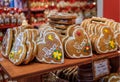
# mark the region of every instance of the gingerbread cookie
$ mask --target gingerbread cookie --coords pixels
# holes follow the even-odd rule
[[[16,27],[14,29],[13,27],[14,38],[14,42],[16,38],[20,32],[20,28]]]
[[[115,33],[115,37],[116,41],[118,47],[120,48],[120,32],[116,32],[118,33]]]
[[[91,22],[90,23],[91,19],[85,19],[81,24],[80,26],[84,28],[86,30],[89,25]]]
[[[98,31],[101,33],[99,33],[94,41],[94,46],[97,53],[106,53],[114,51],[118,50],[117,49],[117,45],[116,45],[114,33],[112,31],[108,26],[102,26],[102,28]]]
[[[12,49],[9,55],[9,59],[12,63],[16,65],[20,65],[24,60],[26,56],[26,52],[27,52],[25,43],[26,39],[26,33],[24,32],[23,32],[19,33],[19,34],[15,40],[14,44],[13,45]]]
[[[7,29],[6,33],[3,39],[1,52],[4,57],[8,57],[9,54],[12,46],[13,38],[13,30],[11,29]]]
[[[39,29],[39,40],[37,41],[40,41],[43,37],[44,32],[48,30],[53,30],[53,28],[47,24],[42,25]],[[41,39],[40,40],[40,38],[41,38]]]
[[[63,30],[67,29],[67,26],[66,25],[54,24],[50,24],[55,26],[53,27],[57,29],[62,29]]]
[[[50,23],[58,24],[62,24],[67,25],[75,24],[75,19],[62,19],[58,20],[49,20]]]
[[[70,58],[77,58],[88,57],[92,56],[92,49],[90,41],[87,34],[86,33],[84,29],[79,26],[75,26],[75,29],[71,31],[74,31],[72,32],[72,36],[70,36],[66,39],[64,44],[65,52],[67,53],[66,56]]]
[[[31,61],[32,61],[37,54],[37,46],[36,39],[38,38],[38,34],[39,34],[37,29],[33,29],[31,30],[32,36],[32,40],[31,40],[33,44],[34,48],[33,46],[33,51]]]
[[[70,25],[67,30],[66,35],[63,39],[62,37],[62,39],[63,44],[65,40],[70,36],[72,36],[72,33],[75,28],[76,25]]]
[[[26,44],[26,49],[27,51],[26,56],[24,60],[24,64],[28,64],[31,60],[33,53],[34,46],[32,42],[32,32],[28,29],[27,29],[23,32],[25,32],[27,36],[25,44]]]
[[[49,16],[48,18],[52,20],[67,19],[76,19],[76,15],[71,14],[67,13],[57,13],[57,14]]]
[[[106,82],[120,82],[120,75],[116,73],[111,74],[108,78],[108,81]]]
[[[37,46],[38,44],[38,55],[37,53],[36,58],[39,62],[52,63],[58,63],[56,64],[64,63],[64,55],[62,43],[59,37],[55,32],[51,30],[46,30],[48,31],[44,31],[43,36],[43,40],[38,43]]]

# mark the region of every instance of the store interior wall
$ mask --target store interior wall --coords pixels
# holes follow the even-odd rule
[[[103,0],[103,17],[104,17],[108,18],[113,19],[118,22],[120,22],[120,0]],[[101,0],[97,0],[99,1]]]

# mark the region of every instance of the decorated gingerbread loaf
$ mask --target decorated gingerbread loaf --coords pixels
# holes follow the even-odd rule
[[[8,56],[10,52],[13,42],[13,30],[11,29],[7,29],[6,33],[3,39],[2,45],[1,52],[4,57],[8,58]]]
[[[92,56],[92,48],[91,43],[89,39],[87,34],[83,28],[79,26],[74,25],[70,27],[69,28],[67,31],[68,36],[64,39],[64,49],[66,53],[66,56],[70,58],[79,58],[88,57]]]
[[[9,59],[12,63],[16,65],[20,65],[24,60],[26,56],[27,51],[25,43],[26,39],[26,34],[24,32],[20,32],[22,33],[19,33],[18,37],[16,38],[13,44],[13,46],[9,54]]]
[[[63,46],[60,38],[56,32],[51,28],[47,28],[43,30],[41,28],[42,33],[40,33],[40,34],[41,37],[38,38],[43,40],[39,40],[38,44],[37,42],[38,50],[38,55],[37,53],[36,58],[39,62],[50,63],[54,63],[59,64],[64,63],[64,55]]]

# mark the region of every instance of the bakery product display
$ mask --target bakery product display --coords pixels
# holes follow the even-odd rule
[[[119,67],[120,39],[120,26],[118,12],[118,8],[114,5],[118,5],[118,0],[116,0],[113,4],[112,0],[109,4],[107,1],[95,0],[0,0],[0,40],[2,43],[1,47],[0,64],[0,82],[3,81],[7,82],[12,80],[18,82],[119,82],[120,78],[119,74],[118,74],[120,66]],[[111,5],[112,9],[106,9],[110,7]],[[91,17],[93,16],[102,16],[100,17]],[[107,12],[112,11],[114,12]],[[103,11],[105,12],[100,12]],[[3,37],[4,35],[4,40]],[[2,41],[3,38],[3,42]]]

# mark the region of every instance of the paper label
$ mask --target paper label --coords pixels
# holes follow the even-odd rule
[[[94,79],[96,79],[106,75],[110,73],[108,61],[108,59],[100,59],[102,60],[97,60],[93,62],[93,67],[94,75]]]

